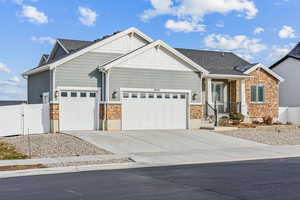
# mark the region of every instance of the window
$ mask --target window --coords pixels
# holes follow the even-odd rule
[[[131,98],[138,98],[138,94],[136,93],[132,93],[131,96]]]
[[[71,92],[71,97],[77,97],[77,92]]]
[[[66,92],[61,92],[61,97],[68,97],[68,93]]]
[[[178,95],[176,94],[174,94],[173,97],[173,99],[178,99]]]
[[[91,98],[95,98],[96,97],[96,93],[92,92],[91,91],[90,96]]]
[[[140,98],[144,99],[145,97],[146,99],[146,94],[145,93],[141,93],[140,96]]]
[[[80,95],[80,97],[87,97],[87,94],[85,92],[81,92]]]
[[[159,99],[162,99],[162,94],[158,94],[155,96]]]
[[[152,93],[151,92],[148,96],[148,98],[154,98],[154,94]]]
[[[264,90],[264,86],[258,85],[252,85],[251,88],[251,102],[254,103],[264,103],[265,97]]]
[[[180,97],[181,99],[185,99],[186,98],[185,94],[181,94]]]
[[[129,93],[125,92],[123,94],[123,98],[129,98]]]
[[[165,99],[170,99],[170,94],[165,94]]]

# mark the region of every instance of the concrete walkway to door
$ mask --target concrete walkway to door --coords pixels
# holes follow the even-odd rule
[[[64,132],[66,133],[78,137],[99,147],[103,148],[116,154],[128,155],[136,161],[148,163],[190,163],[227,161],[242,160],[260,159],[295,156],[300,156],[300,146],[297,151],[288,147],[276,147],[257,143],[250,141],[223,135],[204,130],[191,131],[187,130],[144,130],[142,131],[117,131],[113,132],[87,131],[80,131]]]

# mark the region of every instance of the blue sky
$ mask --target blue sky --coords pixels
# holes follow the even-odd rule
[[[13,99],[26,99],[26,82],[20,75],[23,71],[35,67],[43,53],[49,53],[56,38],[64,38],[86,40],[93,40],[107,34],[132,27],[136,27],[154,39],[160,39],[175,47],[231,51],[236,53],[253,63],[260,62],[268,66],[284,55],[295,45],[299,42],[300,28],[299,24],[300,14],[300,0],[161,0],[133,0],[127,1],[117,0],[0,0],[0,45],[0,100]]]

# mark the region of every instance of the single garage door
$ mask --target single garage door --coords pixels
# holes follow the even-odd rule
[[[132,130],[155,129],[187,129],[187,103],[188,95],[184,93],[157,93],[135,92],[123,92],[122,99],[122,130]]]
[[[60,94],[60,130],[64,131],[75,130],[95,130],[97,126],[98,107],[97,102],[97,92],[91,91],[61,91]]]

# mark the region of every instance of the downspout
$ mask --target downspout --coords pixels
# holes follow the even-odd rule
[[[102,98],[104,105],[104,113],[105,111],[104,119],[102,121],[102,129],[108,128],[106,126],[107,122],[106,124],[108,118],[107,109],[108,111],[108,106],[107,104],[109,101],[109,70],[105,70],[103,67],[99,66],[99,69],[102,73],[102,88],[104,89],[103,85],[105,84],[105,94],[102,90]]]

